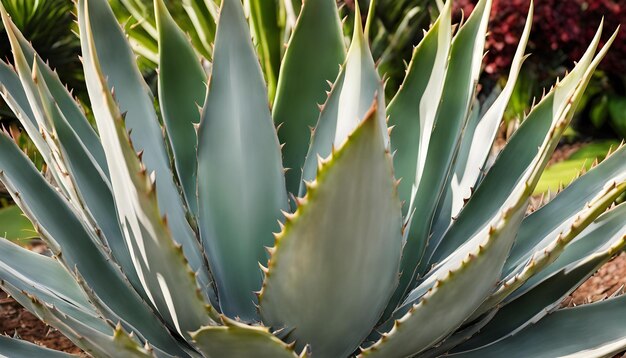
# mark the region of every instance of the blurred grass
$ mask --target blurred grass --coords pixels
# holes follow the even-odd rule
[[[19,207],[15,205],[11,205],[4,208],[0,209],[0,236],[17,243],[21,245],[27,244],[32,239],[38,237],[38,235],[35,231],[31,223],[22,213]]]
[[[602,161],[610,148],[614,149],[619,145],[619,141],[609,140],[586,144],[575,152],[567,159],[549,166],[544,172],[535,190],[534,195],[538,195],[545,193],[549,190],[555,192],[561,184],[568,185],[577,175],[583,167],[587,170],[591,167],[595,159]]]

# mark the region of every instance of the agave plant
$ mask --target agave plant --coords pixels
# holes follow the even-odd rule
[[[506,87],[491,106],[478,106],[474,101],[491,1],[483,0],[453,37],[449,2],[416,50],[402,88],[388,105],[366,40],[370,24],[362,28],[358,10],[352,42],[346,53],[335,0],[307,0],[303,6],[281,65],[276,102],[270,110],[263,76],[240,0],[222,0],[210,74],[208,79],[192,46],[160,0],[154,4],[159,43],[158,109],[140,74],[131,49],[106,0],[78,0],[77,9],[86,82],[97,127],[96,133],[56,76],[34,52],[3,10],[2,17],[13,47],[16,68],[1,64],[2,94],[17,114],[54,174],[48,183],[6,134],[0,135],[0,178],[53,251],[50,258],[0,240],[0,285],[22,304],[93,356],[224,357],[369,356],[376,357],[437,356],[451,352],[461,357],[510,356],[603,356],[625,348],[626,295],[575,308],[558,309],[561,299],[624,247],[626,206],[612,204],[626,188],[626,148],[620,148],[545,205],[527,216],[529,199],[592,74],[609,46],[597,51],[601,30],[576,66],[536,106],[489,169],[484,164],[522,63],[530,27],[527,23]],[[0,354],[11,356],[64,356],[21,341],[0,337]],[[334,80],[326,99],[324,92],[327,79]],[[283,162],[295,169],[286,178]],[[286,139],[282,162],[279,138]],[[317,123],[310,142],[307,127]],[[396,129],[389,134],[387,119]]]

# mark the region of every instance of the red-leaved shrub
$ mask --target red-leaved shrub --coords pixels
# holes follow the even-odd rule
[[[528,51],[533,53],[531,63],[541,72],[556,68],[562,65],[570,68],[573,62],[581,56],[593,37],[603,16],[606,28],[602,40],[606,40],[622,21],[626,21],[626,0],[536,0],[533,25]],[[485,71],[489,74],[504,75],[510,65],[523,28],[530,0],[493,0],[493,5],[489,30],[490,34],[487,40],[487,54]],[[622,28],[616,40],[600,68],[609,73],[623,75],[626,70],[626,28]],[[458,0],[455,5],[457,17],[460,20],[460,10],[465,11],[465,16],[469,16],[477,0]],[[545,59],[556,59],[558,61],[546,63]]]

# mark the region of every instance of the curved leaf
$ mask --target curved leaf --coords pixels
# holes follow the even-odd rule
[[[377,120],[385,142],[385,147],[389,146],[389,137],[386,122],[384,96],[376,96],[384,92],[381,80],[376,70],[365,34],[364,34],[359,11],[356,11],[355,22],[355,30],[345,65],[341,70],[327,101],[323,107],[316,127],[314,131],[309,149],[304,165],[300,186],[299,195],[304,195],[306,190],[305,182],[315,180],[318,156],[325,158],[332,154],[332,149],[341,147],[348,137],[358,126],[370,109],[372,100],[376,98],[378,102]]]
[[[577,217],[568,228],[559,233],[543,250],[538,250],[533,253],[529,261],[517,268],[516,272],[511,274],[498,284],[494,292],[474,314],[474,318],[498,304],[528,280],[556,260],[567,247],[567,245],[613,203],[622,193],[626,191],[626,174],[620,183],[612,183],[596,198],[589,203],[587,208],[576,216]]]
[[[25,70],[25,75],[31,72],[35,63],[39,66],[42,77],[46,85],[57,101],[60,109],[76,133],[82,144],[94,158],[101,170],[107,173],[106,163],[102,146],[95,131],[78,105],[72,96],[71,92],[63,85],[57,73],[48,66],[35,51],[31,44],[22,34],[12,21],[8,17],[4,17],[3,20],[5,27],[8,31],[9,37],[14,55],[18,64],[23,62],[17,58],[22,58],[26,60],[24,63],[28,66]]]
[[[440,262],[409,295],[400,308],[394,312],[394,317],[400,318],[388,334],[384,335],[378,343],[368,349],[363,353],[402,355],[415,354],[435,343],[456,329],[478,309],[486,298],[491,294],[494,284],[498,282],[501,272],[522,220],[530,197],[551,154],[558,143],[575,110],[575,104],[579,101],[591,75],[603,53],[602,51],[589,67],[585,69],[583,78],[574,86],[569,98],[561,99],[567,106],[554,105],[559,109],[549,120],[550,128],[546,132],[538,151],[524,171],[498,212],[504,207],[504,214],[495,214],[485,224],[471,223],[478,227],[476,231],[464,231],[472,236]],[[464,293],[464,304],[452,312],[447,312],[445,320],[435,321],[435,317],[440,316],[454,304],[456,298],[460,293]],[[494,246],[499,249],[485,250],[484,246],[489,246],[489,240],[482,242],[485,236],[492,237],[495,232],[497,236],[502,236]],[[428,331],[416,338],[412,335],[423,322],[432,322]],[[383,326],[388,331],[390,323]],[[485,255],[490,257],[482,263]],[[497,231],[501,227],[502,233]]]
[[[466,23],[459,31],[452,42],[448,67],[445,77],[441,99],[441,105],[437,109],[434,119],[434,128],[430,137],[423,166],[418,165],[409,205],[408,213],[416,212],[420,215],[410,215],[407,219],[407,226],[405,230],[406,242],[403,251],[400,283],[391,304],[399,302],[407,290],[413,284],[421,258],[426,247],[432,220],[455,154],[463,127],[468,116],[481,66],[487,25],[491,6],[491,0],[480,0]]]
[[[192,214],[197,215],[197,154],[196,149],[198,144],[195,127],[200,121],[200,115],[198,107],[204,103],[207,77],[193,48],[182,31],[176,24],[162,0],[155,0],[155,12],[157,28],[159,36],[159,63],[158,80],[159,102],[161,111],[174,157],[176,170],[188,205]]]
[[[166,152],[162,129],[156,114],[153,97],[140,73],[129,45],[106,0],[84,0],[84,11],[79,8],[78,15],[87,86],[91,101],[101,101],[103,90],[114,92],[119,111],[125,114],[125,129],[133,132],[130,135],[135,151],[143,153],[142,161],[149,173],[155,172],[156,186],[160,213],[167,216],[169,225],[176,241],[183,246],[183,250],[194,272],[198,272],[198,277],[203,291],[207,296],[211,295],[210,281],[204,258],[198,247],[198,241],[187,220],[185,207],[173,177],[169,158]],[[111,160],[109,147],[103,133],[106,129],[103,116],[94,111],[103,146],[107,149],[107,162],[110,172],[116,171],[119,163]],[[89,83],[94,81],[90,62],[97,60],[100,65],[101,74],[106,80],[103,84]],[[128,200],[120,198],[121,189],[112,178],[112,186],[118,208],[122,205],[120,201]],[[121,215],[120,221],[124,224],[125,216]],[[90,19],[84,18],[87,11]]]
[[[454,169],[450,175],[442,199],[439,204],[440,208],[433,224],[432,235],[429,244],[430,249],[437,246],[440,239],[452,222],[452,218],[456,217],[471,194],[478,181],[490,152],[503,116],[513,92],[525,58],[525,51],[531,28],[533,16],[533,2],[531,1],[526,23],[512,63],[510,72],[505,87],[486,111],[482,117],[470,118],[463,133],[458,154],[455,160]]]
[[[326,98],[325,92],[328,88],[326,81],[333,81],[337,76],[339,69],[345,58],[345,48],[340,20],[335,0],[311,0],[303,3],[302,8],[284,55],[279,74],[273,110],[274,122],[282,125],[278,133],[280,142],[285,144],[284,159],[284,167],[292,169],[286,172],[287,190],[295,195],[298,191],[302,174],[301,171],[307,151],[310,138],[310,127],[314,126],[319,116],[318,103],[323,103]]]
[[[345,356],[351,353],[369,333],[384,309],[390,294],[396,285],[401,246],[401,209],[392,172],[391,158],[384,145],[384,139],[379,127],[375,104],[359,127],[349,138],[345,145],[323,164],[315,182],[309,185],[307,196],[300,200],[300,206],[293,216],[289,216],[282,233],[278,234],[276,245],[273,249],[263,289],[259,297],[261,314],[267,324],[290,331],[300,349],[309,343],[314,356],[329,357]]]
[[[271,358],[296,358],[297,356],[292,347],[284,343],[270,333],[267,328],[251,326],[246,325],[224,317],[223,319],[224,326],[212,326],[204,327],[197,331],[192,333],[191,335],[196,347],[204,354],[209,357],[218,357],[231,358],[248,357]]]
[[[400,199],[405,201],[404,214],[406,215],[412,191],[416,183],[418,166],[422,168],[418,172],[422,172],[437,110],[439,106],[447,68],[452,34],[451,15],[452,1],[448,1],[437,20],[414,51],[403,83],[388,107],[389,124],[395,128],[391,133],[391,142],[394,153],[394,168],[397,176],[402,179],[399,188]]]
[[[104,306],[109,319],[118,320],[122,317],[124,321],[154,345],[178,355],[181,350],[164,326],[124,279],[122,273],[97,247],[96,240],[85,228],[65,199],[52,187],[46,181],[23,153],[5,134],[0,134],[0,179],[10,191],[15,201],[34,224],[38,231],[56,253],[66,268],[71,271],[77,270]],[[58,247],[63,247],[63,253],[59,251]],[[19,191],[16,189],[19,182]]]
[[[31,75],[32,69],[30,64],[32,60],[26,58],[19,44],[19,32],[8,16],[8,15],[1,5],[0,8],[3,23],[7,32],[14,56],[15,68],[20,80],[26,98],[30,107],[34,122],[33,126],[26,120],[24,124],[25,128],[34,139],[34,143],[42,150],[42,156],[51,170],[50,171],[62,192],[69,198],[71,203],[78,209],[80,200],[78,199],[76,189],[68,176],[64,175],[67,171],[66,164],[62,160],[58,158],[59,150],[58,145],[52,137],[53,125],[45,115],[43,107],[39,97],[36,85]]]
[[[517,200],[487,227],[475,236],[479,244],[464,252],[465,256],[459,256],[460,260],[455,260],[456,265],[443,275],[439,275],[431,289],[422,297],[417,300],[406,302],[397,314],[401,314],[399,319],[394,322],[393,328],[376,343],[362,352],[362,356],[381,357],[403,357],[415,355],[427,349],[457,329],[474,310],[488,295],[492,286],[497,281],[502,266],[515,237],[516,232],[527,206],[527,199],[532,192],[524,185],[516,193]],[[463,296],[463,303],[459,304],[459,296]]]
[[[105,333],[109,327],[101,317],[86,295],[69,272],[56,260],[30,251],[10,243],[5,240],[0,240],[0,276],[1,286],[11,285],[14,290],[35,297],[42,302],[55,307],[64,314],[75,318],[97,330]]]
[[[617,252],[626,244],[626,229],[623,225],[623,216],[626,212],[626,205],[621,205],[600,217],[581,234],[577,240],[568,246],[563,254],[552,264],[534,276],[504,302],[489,324],[482,328],[479,334],[460,346],[454,351],[462,351],[469,350],[489,344],[516,333],[527,326],[538,321],[553,310],[558,308],[562,300],[593,274]]]
[[[43,357],[43,356],[51,358],[69,358],[73,357],[72,355],[42,347],[26,341],[10,338],[6,336],[0,335],[0,355],[8,357]]]
[[[601,33],[601,27],[597,32],[596,37],[572,72],[554,87],[531,112],[499,155],[496,161],[443,238],[430,259],[431,264],[442,260],[466,241],[468,235],[481,229],[486,222],[493,216],[510,197],[511,187],[517,183],[526,172],[537,156],[537,148],[541,147],[550,135],[556,124],[564,122],[565,117],[573,114],[572,108],[576,105],[585,88],[594,66],[591,62],[600,60],[609,47],[605,47],[594,60],[594,56]]]
[[[93,323],[86,323],[71,316],[68,316],[59,311],[55,306],[43,303],[37,298],[25,293],[21,292],[10,284],[3,287],[9,293],[23,306],[44,322],[56,328],[79,347],[88,353],[94,356],[120,356],[138,358],[147,358],[151,356],[134,337],[130,336],[124,331],[119,324],[115,330],[101,320],[104,330],[94,328]]]
[[[476,350],[449,355],[450,357],[461,358],[482,357],[493,356],[550,358],[555,357],[564,357],[579,358],[611,356],[626,349],[626,327],[622,324],[626,318],[626,294],[622,296],[591,304],[559,310],[513,336]]]
[[[48,89],[42,81],[38,66],[35,62],[32,76],[38,91],[39,98],[44,116],[54,127],[53,131],[59,150],[58,156],[64,162],[71,181],[76,188],[76,192],[81,204],[88,213],[84,217],[99,237],[111,251],[112,254],[133,286],[146,299],[128,250],[123,238],[122,232],[117,218],[114,200],[109,181],[87,150],[82,144],[76,133],[67,121]]]
[[[560,232],[569,227],[581,210],[585,210],[585,206],[596,196],[602,192],[611,181],[617,181],[626,171],[626,147],[621,147],[596,167],[591,170],[576,180],[547,204],[527,217],[521,226],[517,241],[512,249],[511,254],[506,264],[504,273],[507,277],[517,268],[530,258],[533,252],[543,250]]]
[[[257,264],[266,258],[264,247],[272,244],[271,232],[276,229],[281,210],[287,208],[287,198],[278,142],[269,111],[262,73],[250,37],[240,0],[223,0],[215,46],[212,74],[199,131],[198,168],[198,185],[200,216],[200,231],[211,269],[215,276],[222,310],[226,315],[252,321],[257,319],[254,291],[259,290],[262,282],[262,276]]]
[[[160,216],[157,195],[158,187],[147,175],[146,168],[139,159],[130,141],[122,117],[104,78],[93,40],[89,1],[79,1],[79,23],[83,32],[82,41],[86,80],[91,102],[110,166],[112,185],[116,201],[117,210],[136,271],[150,301],[166,322],[182,336],[187,336],[189,332],[213,321],[209,317],[211,307],[204,302],[201,292],[205,292],[206,287],[201,286],[199,291],[194,274],[189,267],[183,252],[185,248],[177,245],[173,239],[174,225],[170,231],[167,221]],[[196,251],[187,254],[200,254],[199,246],[193,237],[195,245],[191,249]]]

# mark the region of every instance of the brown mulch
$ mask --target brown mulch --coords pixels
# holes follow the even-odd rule
[[[603,300],[614,295],[621,295],[626,284],[626,253],[622,253],[606,264],[593,276],[589,279],[575,291],[563,302],[562,306],[575,306]]]
[[[13,298],[9,298],[5,292],[0,291],[0,334],[12,336],[17,335],[22,339],[28,341],[50,348],[74,354],[80,354],[82,351],[55,329],[46,325],[16,302]]]
[[[571,155],[579,149],[589,143],[581,142],[575,142],[570,144],[566,143],[560,144],[558,148],[555,150],[548,163],[548,166],[552,165],[558,162],[568,159],[570,155]]]

